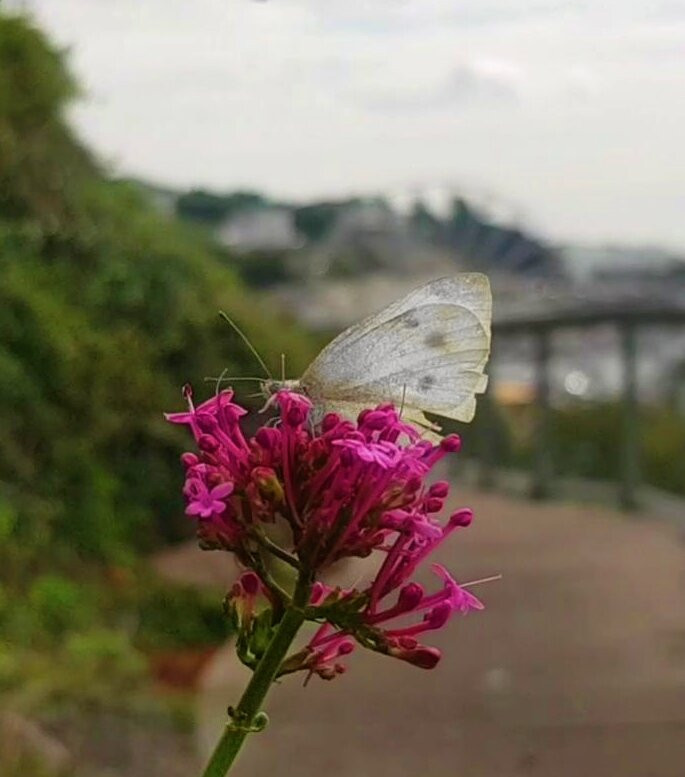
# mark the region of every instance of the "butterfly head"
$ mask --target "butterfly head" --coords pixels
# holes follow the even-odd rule
[[[285,390],[300,393],[305,393],[304,388],[299,380],[285,380],[271,379],[272,378],[262,381],[261,386],[261,391],[266,398],[269,398],[281,390]]]

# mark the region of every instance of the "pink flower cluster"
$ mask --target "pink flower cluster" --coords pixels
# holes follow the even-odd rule
[[[326,680],[345,671],[345,666],[337,660],[353,651],[354,645],[351,635],[361,644],[370,649],[393,656],[425,669],[432,669],[442,657],[438,648],[420,644],[416,637],[428,631],[441,629],[454,613],[465,614],[471,610],[483,610],[483,604],[471,593],[457,583],[442,565],[433,563],[432,568],[443,584],[440,591],[427,595],[421,585],[415,582],[405,582],[392,587],[387,583],[387,593],[383,595],[382,569],[366,591],[341,592],[336,590],[329,593],[327,601],[334,605],[332,616],[324,622],[309,643],[302,657],[302,665],[296,668],[305,668]],[[362,603],[363,607],[357,615],[337,617],[335,613],[348,600],[352,605]],[[408,543],[406,534],[401,532],[386,558],[385,567],[391,557],[402,554],[400,548]],[[443,537],[458,526],[466,526],[470,520],[470,513],[466,510],[445,528]],[[419,621],[394,627],[387,623],[405,616],[413,616],[420,613],[422,617]],[[400,588],[394,604],[378,604],[383,598],[394,591],[396,587]],[[429,546],[416,553],[417,561],[432,550]],[[406,581],[409,571],[400,575],[402,581]]]
[[[314,429],[311,420],[311,403],[303,395],[283,390],[274,395],[281,419],[277,426],[262,426],[249,440],[242,432],[239,419],[247,412],[233,401],[232,391],[223,391],[196,408],[187,387],[188,412],[167,415],[170,422],[190,426],[199,452],[184,454],[186,513],[197,521],[199,536],[206,546],[230,549],[250,572],[232,594],[244,612],[252,611],[259,587],[273,603],[278,599],[261,561],[263,552],[271,552],[314,580],[320,571],[343,558],[367,556],[377,549],[385,555],[373,581],[364,591],[331,589],[316,581],[306,616],[322,624],[305,650],[288,661],[284,671],[304,669],[329,678],[343,670],[338,660],[353,650],[354,642],[429,669],[441,658],[438,649],[418,644],[417,635],[443,627],[452,615],[483,607],[471,593],[458,585],[441,565],[432,565],[442,584],[432,595],[411,579],[418,565],[456,529],[470,524],[471,512],[463,509],[453,514],[443,526],[437,518],[448,494],[447,482],[424,485],[427,474],[442,457],[459,449],[459,437],[447,436],[438,446],[421,439],[414,428],[403,422],[390,404],[361,412],[356,424],[331,413]],[[268,524],[286,522],[289,538],[285,547],[278,546],[269,538]],[[389,622],[419,614],[419,622],[394,626]]]

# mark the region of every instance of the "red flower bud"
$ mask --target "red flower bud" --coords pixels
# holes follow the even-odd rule
[[[449,484],[445,481],[438,481],[430,486],[428,490],[428,496],[437,498],[444,499],[448,496],[449,490]]]
[[[198,447],[203,451],[209,453],[213,453],[219,448],[219,444],[215,437],[209,434],[202,434],[198,440]]]
[[[453,527],[466,527],[470,525],[473,519],[473,514],[471,510],[467,508],[462,508],[451,515],[449,521],[449,525]]]
[[[411,611],[417,607],[424,595],[423,587],[420,584],[412,582],[404,586],[400,591],[397,603],[398,610],[405,611]]]
[[[444,501],[443,499],[435,497],[430,497],[425,500],[424,508],[427,513],[437,513],[441,511],[443,507]]]
[[[188,452],[181,454],[181,461],[184,467],[187,469],[198,464],[200,459],[195,454]]]
[[[458,452],[461,447],[461,440],[459,436],[455,434],[451,434],[446,437],[441,441],[440,446],[442,450],[449,453],[454,452]]]
[[[433,669],[441,659],[441,652],[438,648],[426,646],[420,646],[413,649],[395,652],[392,655],[420,668],[427,669]]]

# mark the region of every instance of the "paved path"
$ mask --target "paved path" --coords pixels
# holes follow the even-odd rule
[[[267,707],[272,722],[265,733],[251,737],[235,777],[513,777],[528,775],[555,777],[683,777],[685,773],[685,545],[675,529],[658,522],[625,517],[603,509],[518,502],[502,497],[464,492],[459,501],[474,507],[477,521],[446,548],[441,558],[462,581],[501,572],[504,580],[479,589],[488,609],[455,622],[434,642],[444,648],[443,662],[430,673],[360,649],[350,658],[348,673],[330,684],[313,680],[306,689],[293,677],[272,691]],[[236,702],[247,677],[228,647],[217,655],[204,676],[199,705],[201,747],[206,750],[221,727],[226,704]]]

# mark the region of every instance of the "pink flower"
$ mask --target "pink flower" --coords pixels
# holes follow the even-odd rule
[[[232,493],[234,486],[229,482],[218,485],[209,490],[205,484],[198,478],[192,478],[186,485],[186,490],[190,496],[186,510],[186,514],[190,516],[198,516],[202,518],[209,518],[216,515],[221,515],[226,509],[225,499]]]
[[[432,566],[433,571],[442,578],[445,584],[443,590],[443,600],[449,605],[452,610],[465,614],[470,610],[483,610],[484,606],[480,600],[464,588],[460,587],[445,568],[442,564],[434,563]]]
[[[356,643],[424,668],[433,668],[441,656],[437,649],[419,644],[416,636],[444,627],[454,613],[464,614],[484,606],[439,564],[432,566],[442,586],[430,595],[411,578],[419,565],[456,530],[469,526],[472,516],[469,510],[456,511],[445,523],[438,520],[450,488],[444,481],[424,486],[425,477],[440,459],[460,449],[459,438],[453,434],[436,446],[425,440],[388,404],[361,412],[356,424],[329,413],[315,429],[310,422],[312,403],[304,396],[284,390],[274,395],[281,423],[260,428],[246,439],[239,424],[246,411],[233,402],[233,391],[223,391],[195,408],[190,388],[185,389],[188,411],[167,415],[169,422],[189,426],[197,449],[184,454],[186,514],[196,520],[203,546],[233,551],[247,571],[231,593],[234,610],[241,615],[244,634],[238,641],[246,661],[254,661],[254,647],[248,644],[254,625],[255,599],[261,593],[272,607],[287,605],[287,594],[271,580],[263,564],[264,553],[272,553],[315,581],[306,616],[322,624],[304,651],[285,661],[283,672],[302,670],[330,679],[343,671],[342,658],[350,654]],[[375,550],[385,555],[372,582],[363,590],[334,591],[315,578],[323,569],[344,558],[368,556]],[[265,528],[275,523],[287,526],[288,538],[281,548],[270,540]]]

